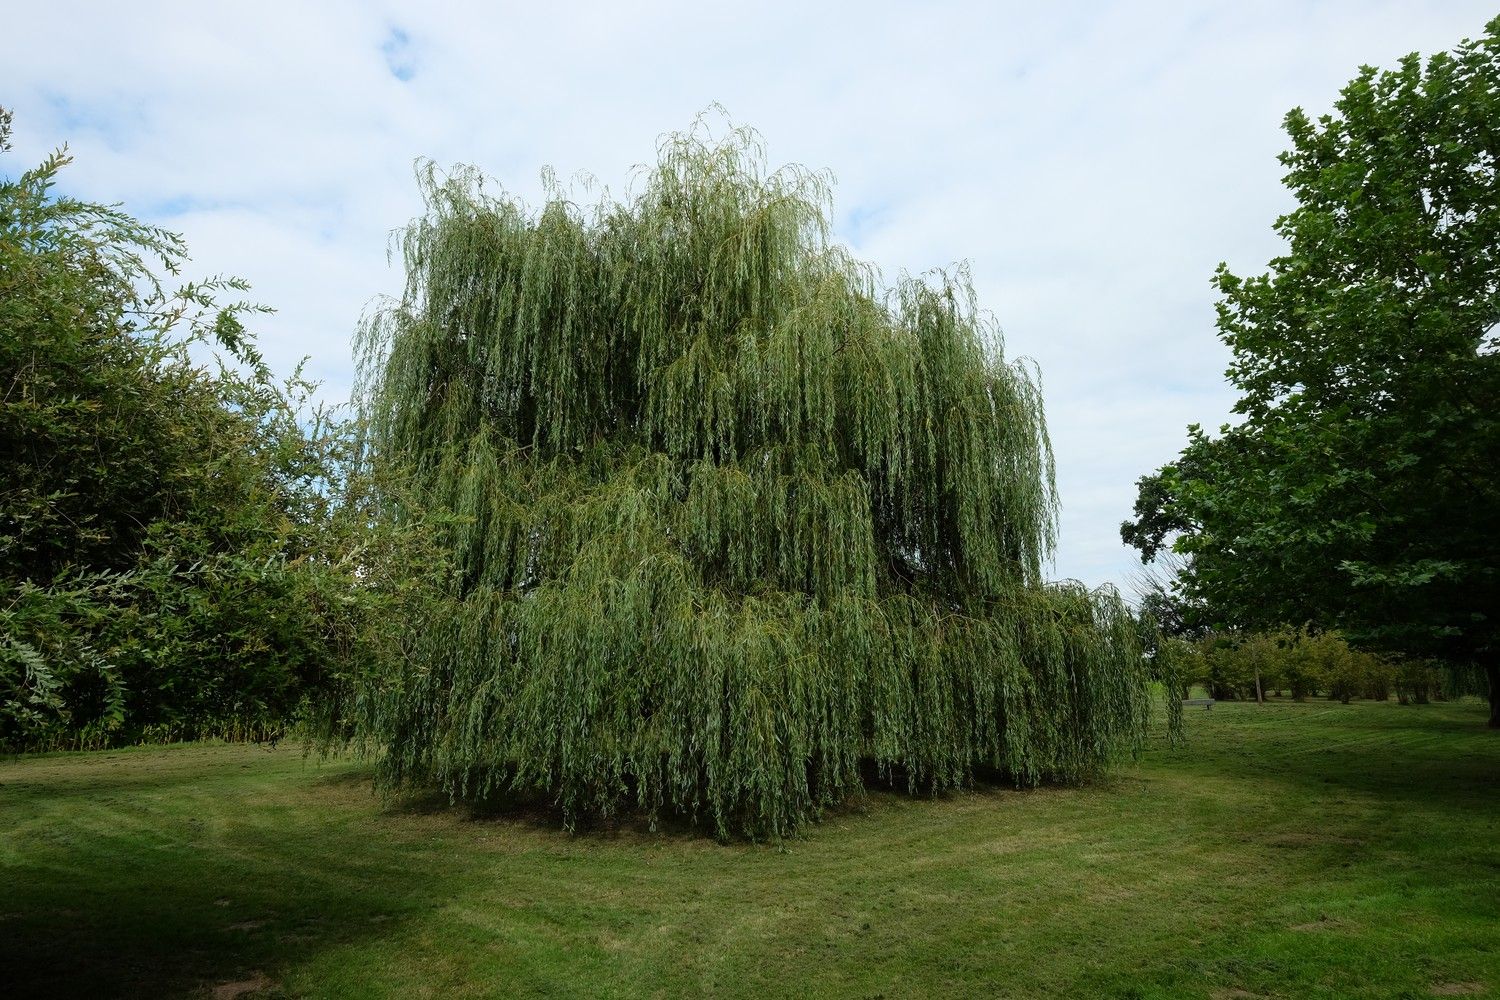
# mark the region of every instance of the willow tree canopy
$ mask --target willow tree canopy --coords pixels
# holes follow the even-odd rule
[[[752,132],[712,140],[701,128],[665,139],[637,194],[583,209],[556,191],[539,211],[488,193],[476,172],[425,173],[426,213],[403,232],[407,289],[365,327],[361,398],[376,458],[404,471],[424,506],[455,515],[445,536],[454,567],[443,605],[408,636],[405,662],[369,685],[361,698],[363,731],[382,747],[382,777],[391,784],[438,781],[458,795],[538,789],[555,797],[570,818],[637,808],[709,819],[720,833],[783,834],[877,776],[915,791],[952,788],[991,768],[1019,783],[1081,779],[1137,741],[1149,715],[1145,672],[1127,611],[1114,596],[1042,583],[1056,522],[1051,459],[1036,376],[1002,356],[998,329],[979,312],[963,272],[882,288],[874,271],[829,241],[829,180],[793,166],[770,172]]]

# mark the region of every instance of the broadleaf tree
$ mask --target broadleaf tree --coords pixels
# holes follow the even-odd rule
[[[1031,368],[1002,358],[998,330],[978,311],[963,273],[901,282],[887,294],[871,270],[830,239],[828,178],[796,167],[767,172],[758,138],[742,129],[716,139],[701,125],[665,140],[634,195],[583,209],[556,190],[539,212],[492,193],[472,170],[424,174],[427,211],[400,237],[408,287],[365,326],[361,400],[371,460],[411,485],[418,507],[450,516],[447,602],[410,630],[404,658],[366,677],[354,700],[360,734],[380,749],[383,782],[439,782],[456,794],[544,793],[561,805],[568,822],[632,809],[706,820],[721,834],[782,835],[876,777],[914,790],[951,788],[989,770],[1023,783],[1085,778],[1140,741],[1150,708],[1146,671],[1129,611],[1114,594],[1045,584],[1041,572],[1054,537],[1054,483],[1038,382]]]
[[[1461,671],[1478,666],[1488,675],[1492,726],[1500,726],[1500,393],[1500,177],[1500,23],[1497,18],[1482,37],[1424,61],[1414,53],[1389,72],[1365,67],[1343,90],[1332,111],[1315,119],[1298,108],[1284,122],[1292,147],[1280,157],[1297,206],[1274,225],[1288,245],[1264,274],[1243,279],[1221,264],[1216,276],[1219,335],[1234,353],[1228,377],[1239,392],[1236,421],[1212,435],[1193,425],[1181,457],[1141,481],[1134,517],[1121,532],[1149,560],[1168,544],[1189,558],[1179,581],[1182,597],[1214,626],[1256,628],[1306,624],[1336,629],[1365,647],[1443,660]]]

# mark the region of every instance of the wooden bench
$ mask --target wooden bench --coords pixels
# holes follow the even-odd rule
[[[1183,706],[1203,706],[1205,710],[1211,710],[1215,702],[1214,698],[1197,698],[1193,699],[1184,699]]]

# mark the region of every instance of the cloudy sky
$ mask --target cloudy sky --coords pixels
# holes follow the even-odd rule
[[[0,162],[11,176],[66,141],[76,158],[65,187],[186,235],[199,274],[238,273],[278,312],[258,325],[263,351],[283,371],[307,354],[330,399],[348,398],[351,330],[374,295],[398,290],[401,276],[386,263],[387,234],[420,209],[411,167],[418,157],[477,164],[512,192],[534,200],[545,164],[565,178],[584,170],[618,191],[664,132],[682,128],[713,101],[764,135],[771,160],[831,168],[837,179],[835,234],[889,276],[968,260],[981,298],[1005,329],[1007,354],[1033,357],[1042,368],[1064,513],[1054,576],[1124,584],[1136,563],[1116,534],[1133,501],[1135,479],[1175,455],[1190,421],[1217,426],[1232,401],[1221,376],[1228,356],[1214,336],[1210,276],[1220,259],[1241,272],[1259,270],[1278,247],[1269,225],[1290,204],[1279,183],[1280,119],[1293,105],[1322,112],[1361,63],[1387,66],[1409,51],[1433,52],[1480,33],[1496,5],[1458,0],[1177,3],[742,3],[677,2],[539,3],[98,3],[13,4],[1,20],[0,103],[15,110],[15,151]]]

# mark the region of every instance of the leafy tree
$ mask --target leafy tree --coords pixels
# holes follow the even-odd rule
[[[1181,580],[1189,571],[1188,560],[1174,552],[1166,551],[1137,569],[1131,580],[1139,615],[1144,619],[1149,618],[1162,637],[1191,640],[1201,638],[1204,631],[1202,609],[1193,605],[1182,592]]]
[[[1023,783],[1091,775],[1142,737],[1150,700],[1129,609],[1113,594],[1043,584],[1040,567],[1053,539],[1052,472],[1038,385],[1029,368],[1002,359],[997,331],[976,310],[963,276],[901,282],[887,299],[870,270],[827,241],[827,181],[792,167],[767,174],[755,139],[744,131],[719,144],[696,131],[667,140],[639,195],[585,212],[558,193],[538,213],[486,193],[475,173],[425,177],[428,213],[404,232],[408,290],[365,330],[364,401],[375,456],[409,478],[417,498],[456,517],[446,539],[454,567],[446,604],[409,633],[407,660],[364,680],[360,731],[383,749],[383,781],[440,781],[455,793],[538,791],[555,797],[571,820],[632,807],[710,818],[718,831],[778,835],[863,786],[863,768],[914,789],[947,789],[991,768]]]
[[[1500,314],[1500,29],[1498,18],[1481,38],[1422,62],[1415,53],[1386,73],[1367,67],[1343,90],[1333,113],[1312,120],[1299,108],[1285,117],[1292,148],[1280,157],[1298,207],[1275,222],[1288,247],[1265,274],[1247,279],[1218,268],[1218,330],[1235,357],[1227,375],[1240,392],[1237,423],[1212,436],[1193,426],[1181,458],[1142,480],[1134,516],[1121,532],[1149,560],[1166,544],[1191,557],[1181,589],[1218,626],[1261,628],[1304,622],[1338,630],[1365,647],[1482,665],[1490,677],[1491,726],[1500,726],[1500,652],[1496,632],[1500,567],[1500,359],[1496,334]]]
[[[186,256],[177,236],[136,222],[119,210],[56,195],[54,182],[69,159],[60,152],[38,167],[0,184],[0,745],[94,745],[148,737],[252,734],[274,730],[338,670],[360,634],[360,614],[370,599],[347,555],[353,529],[333,516],[344,500],[342,469],[353,443],[348,430],[303,406],[312,387],[299,379],[276,383],[256,353],[241,322],[254,308],[216,299],[245,289],[236,279],[166,286]]]

